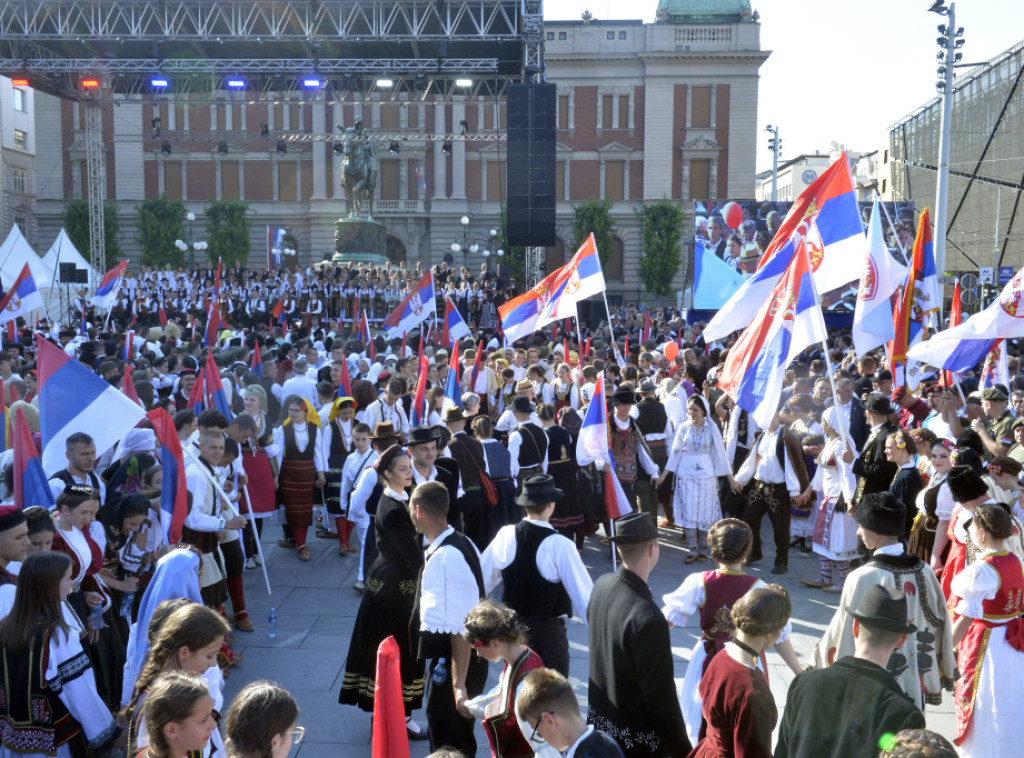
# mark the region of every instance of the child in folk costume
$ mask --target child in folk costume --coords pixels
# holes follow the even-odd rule
[[[995,504],[982,504],[976,508],[966,527],[971,540],[979,550],[978,558],[953,579],[953,593],[961,598],[956,608],[959,617],[954,627],[953,638],[959,649],[958,666],[961,676],[956,685],[957,744],[967,758],[1007,758],[1020,755],[1024,749],[1024,732],[1020,726],[1024,717],[1024,702],[1020,697],[1020,683],[1024,673],[1024,568],[1019,557],[1006,549],[1006,542],[1013,532],[1012,520],[1006,510]]]
[[[807,586],[822,588],[831,593],[841,593],[851,561],[859,556],[856,533],[857,525],[847,509],[856,490],[856,478],[852,471],[852,466],[843,459],[850,446],[840,435],[841,421],[834,406],[826,409],[821,424],[827,440],[817,459],[817,467],[811,485],[820,496],[817,517],[814,523],[813,550],[820,558],[820,577],[816,580],[800,579]]]
[[[318,427],[319,417],[308,402],[293,394],[284,402],[285,416],[281,425],[274,430],[274,444],[277,454],[279,472],[275,478],[275,487],[285,510],[285,517],[294,537],[300,560],[308,562],[310,555],[306,542],[308,529],[313,523],[313,502],[317,486],[321,488],[326,484],[327,461],[323,446],[323,435]]]
[[[754,576],[743,573],[743,567],[752,545],[753,535],[748,525],[737,519],[723,519],[712,526],[707,537],[712,557],[720,566],[715,570],[689,575],[674,592],[664,595],[664,613],[671,627],[684,626],[691,615],[699,613],[702,637],[693,648],[682,687],[681,706],[688,736],[693,744],[697,743],[702,721],[702,703],[698,685],[712,658],[720,652],[729,640],[734,627],[730,615],[731,607],[751,589],[766,586],[765,582]],[[789,639],[791,625],[787,622],[774,648],[796,675],[802,670]],[[768,671],[763,656],[758,668]]]
[[[947,482],[956,505],[950,519],[946,534],[948,541],[948,552],[945,557],[940,574],[941,587],[949,609],[955,620],[956,608],[959,599],[952,590],[953,579],[968,565],[973,562],[975,550],[967,532],[966,523],[971,517],[977,506],[991,500],[989,492],[982,478],[969,466],[954,465],[947,476]],[[933,566],[936,556],[937,550],[933,550]],[[959,455],[954,455],[954,461],[959,460]]]
[[[21,567],[18,587],[10,613],[0,623],[0,692],[4,706],[0,715],[0,748],[4,754],[33,758],[48,756],[66,758],[92,751],[97,755],[106,755],[122,732],[97,692],[92,666],[79,640],[84,631],[79,620],[62,608],[73,587],[72,560],[63,553],[43,552],[29,557]]]
[[[943,439],[932,441],[929,460],[931,473],[927,487],[918,496],[918,514],[915,519],[908,542],[908,551],[916,555],[924,561],[933,565],[933,550],[940,527],[943,531],[943,538],[947,539],[945,532],[955,505],[946,479],[952,466],[951,451],[955,445],[948,440]]]
[[[717,426],[711,418],[707,402],[701,395],[694,395],[688,402],[688,418],[675,433],[665,470],[675,474],[674,509],[675,523],[682,525],[690,553],[685,560],[687,564],[707,559],[705,536],[712,525],[720,520],[721,514],[718,491],[718,477],[726,477],[732,489],[738,490],[739,486],[733,477],[722,438]]]
[[[338,554],[343,555],[358,551],[358,547],[350,543],[352,524],[347,518],[347,504],[341,501],[343,473],[345,462],[353,449],[354,419],[356,401],[350,397],[341,397],[334,401],[329,412],[328,422],[323,432],[323,448],[327,457],[326,487],[324,491],[324,496],[328,517],[334,519],[339,541]]]

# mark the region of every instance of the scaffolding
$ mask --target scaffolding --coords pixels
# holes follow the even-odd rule
[[[952,137],[948,202],[946,268],[949,272],[977,271],[981,267],[1024,267],[1024,59],[1024,41],[984,65],[972,69],[958,81],[953,94]],[[895,201],[914,200],[919,210],[934,203],[937,170],[936,159],[939,138],[941,106],[938,97],[888,129],[892,168],[891,191],[884,194]]]

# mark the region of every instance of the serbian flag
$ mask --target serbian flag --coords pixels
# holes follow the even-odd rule
[[[137,393],[130,368],[126,367],[122,384],[122,390],[123,394],[135,403],[142,407],[142,403]]]
[[[257,376],[262,378],[263,374],[263,364],[259,345],[258,341],[254,343],[254,350],[251,361],[251,369]]]
[[[343,357],[339,363],[339,387],[336,397],[347,397],[351,396],[351,379],[349,371],[347,358]]]
[[[537,327],[540,328],[553,321],[578,317],[577,312],[577,303],[591,296],[605,292],[605,282],[593,234],[591,233],[568,263],[555,271],[556,276],[551,285],[550,294],[546,301],[539,310]]]
[[[991,351],[987,354],[982,371],[980,385],[983,390],[999,384],[1008,389],[1010,385],[1010,380],[1004,339],[999,339]],[[1013,439],[1008,444],[1013,445]]]
[[[463,405],[461,399],[461,390],[459,374],[459,364],[457,360],[451,360],[449,366],[448,375],[445,390],[445,398],[443,402],[443,406],[446,410],[451,407],[456,407],[463,410]]]
[[[436,318],[436,301],[432,270],[430,270],[418,281],[390,315],[385,319],[384,325],[388,330],[390,338],[394,339],[400,334],[411,332],[414,328],[429,318]]]
[[[134,330],[129,330],[126,336],[124,345],[122,358],[123,362],[127,364],[132,361],[134,354],[133,347],[135,332]]]
[[[445,297],[445,311],[442,329],[442,343],[449,351],[453,350],[455,345],[461,339],[471,336],[470,329],[450,299],[451,298]]]
[[[498,308],[505,345],[510,345],[517,340],[534,333],[542,326],[539,322],[540,312],[547,302],[556,279],[563,269],[558,269],[547,276],[532,289],[505,303]]]
[[[205,346],[212,348],[217,345],[217,335],[221,325],[222,321],[220,314],[219,292],[221,284],[221,260],[218,258],[218,263],[213,290],[211,294],[206,331],[204,341]]]
[[[957,278],[954,285],[953,296],[949,314],[948,328],[952,328],[960,325],[963,321],[962,310],[962,294],[960,281]],[[954,381],[953,372],[943,371],[942,380],[945,387],[952,387]]]
[[[63,350],[46,340],[38,340],[38,378],[40,419],[43,450],[42,460],[44,471],[55,472],[67,466],[66,440],[73,433],[86,432],[93,437],[98,455],[105,452],[119,441],[145,417],[143,410],[114,387],[79,362],[70,358]]]
[[[473,368],[471,373],[470,390],[472,391],[475,389],[480,368],[484,343],[484,339],[480,339],[476,353]]]
[[[225,392],[222,378],[211,353],[207,353],[205,367],[204,388],[206,408],[215,408],[223,413],[230,423],[233,417]]]
[[[158,315],[160,326],[165,329],[168,324],[168,319],[162,303],[162,301],[158,309]]]
[[[760,428],[767,428],[779,407],[785,372],[792,361],[811,344],[824,342],[826,334],[808,255],[801,251],[794,258],[790,266],[779,280],[770,297],[762,304],[749,325],[730,349],[723,369],[719,374],[718,386],[754,418]]]
[[[882,211],[876,198],[873,206],[867,234],[867,241],[858,291],[852,328],[852,336],[857,355],[861,356],[893,339],[895,332],[892,316],[892,297],[906,277],[906,268],[896,261],[889,251],[884,239],[881,221]]]
[[[652,338],[652,324],[649,310],[645,312],[645,318],[643,330],[641,338],[641,345],[642,345]]]
[[[27,318],[28,314],[33,310],[43,308],[42,298],[34,279],[31,274],[28,264],[25,264],[10,289],[0,302],[0,324],[12,322],[19,317]]]
[[[1024,269],[1021,269],[1004,287],[998,298],[986,308],[970,317],[960,325],[939,332],[911,348],[906,357],[940,369],[963,373],[970,371],[985,359],[1000,339],[1018,339],[1024,337]]]
[[[412,426],[416,426],[427,425],[429,418],[429,414],[426,404],[426,389],[428,369],[428,361],[425,355],[421,353],[418,358],[419,374],[415,393],[412,405],[410,422]]]
[[[205,366],[200,366],[196,380],[190,392],[187,403],[187,409],[193,410],[197,416],[207,407],[212,407],[207,404],[205,389],[205,379],[206,371]]]
[[[163,474],[163,482],[160,507],[161,513],[160,524],[166,543],[173,545],[179,542],[185,520],[188,514],[186,478],[182,447],[171,416],[162,408],[157,408],[147,414],[160,444],[159,459]]]
[[[117,266],[106,273],[100,282],[91,301],[93,305],[109,309],[115,304],[124,276],[128,264],[127,260],[120,262]]]
[[[596,463],[601,464],[604,471],[605,506],[609,519],[617,519],[633,511],[632,505],[629,501],[614,470],[614,463],[611,455],[608,437],[608,423],[603,374],[599,374],[593,396],[587,408],[580,430],[577,446],[577,461],[580,466]]]
[[[14,420],[13,431],[14,471],[14,503],[21,509],[38,505],[52,509],[55,504],[36,446],[21,410],[18,409]]]
[[[746,327],[753,322],[764,304],[774,296],[776,286],[798,253],[798,246],[806,240],[817,292],[827,292],[859,279],[864,259],[865,237],[847,155],[844,151],[796,200],[762,258],[757,271],[746,280],[705,327],[704,336],[708,345]]]
[[[920,368],[914,358],[908,356],[909,349],[923,340],[929,333],[929,314],[938,312],[940,308],[929,212],[927,207],[920,216],[909,269],[902,290],[897,296],[893,315],[895,338],[886,346],[894,372],[894,386],[905,385],[913,391],[919,383]]]

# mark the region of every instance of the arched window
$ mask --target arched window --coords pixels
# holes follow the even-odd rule
[[[395,264],[401,264],[405,262],[406,258],[406,247],[403,241],[396,236],[389,235],[386,239],[386,254],[388,259]]]

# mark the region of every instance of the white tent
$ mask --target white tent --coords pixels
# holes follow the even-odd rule
[[[52,273],[21,233],[16,223],[11,229],[6,239],[0,249],[0,277],[6,291],[15,281],[27,262],[35,284],[41,289],[50,287],[53,279]]]
[[[88,271],[89,280],[88,284],[89,290],[98,283],[102,275],[97,273],[76,248],[62,227],[60,232],[46,254],[42,258],[44,265],[51,274],[51,278],[55,284],[64,284],[59,275],[59,264],[73,263],[77,269],[84,269]],[[75,285],[75,282],[67,282],[66,284]]]

